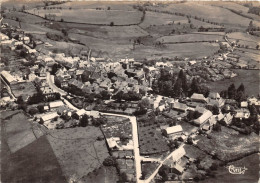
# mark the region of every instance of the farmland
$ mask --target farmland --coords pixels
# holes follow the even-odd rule
[[[80,178],[96,169],[101,166],[103,161],[108,155],[107,148],[104,141],[98,141],[96,140],[98,136],[102,135],[102,134],[99,128],[89,126],[84,128],[76,128],[50,131],[49,136],[48,134],[48,139],[59,162],[67,180],[70,180],[74,175],[76,178]]]
[[[233,71],[239,75],[235,77],[230,79],[226,79],[222,81],[211,82],[207,83],[211,90],[215,91],[220,92],[227,89],[231,83],[234,83],[236,86],[237,87],[242,83],[244,84],[246,89],[246,93],[250,96],[255,95],[253,96],[258,96],[259,92],[259,71],[257,70],[242,70],[236,69]]]
[[[215,53],[216,53],[220,46],[216,43],[180,43],[178,44],[163,44],[167,47],[161,48],[150,47],[140,46],[136,47],[136,50],[130,52],[129,55],[134,56],[139,59],[142,59],[146,57],[148,58],[152,58],[156,59],[163,57],[167,57],[172,58],[176,56],[180,57],[201,58],[207,56],[209,56]],[[193,50],[192,52],[189,50]]]
[[[61,183],[65,183],[65,178],[62,173],[60,166],[46,137],[47,136],[43,136],[38,139],[24,147],[18,151],[14,153],[10,153],[8,150],[8,146],[5,140],[2,140],[1,157],[1,163],[2,167],[1,176],[1,180],[4,182],[40,182]],[[16,142],[20,142],[19,140]]]
[[[216,176],[214,178],[210,178],[200,182],[204,183],[213,182],[211,183],[227,182],[231,182],[242,183],[247,182],[256,183],[260,180],[258,180],[259,172],[259,167],[257,162],[259,161],[259,154],[256,153],[256,154],[251,155],[243,158],[237,161],[232,162],[227,165],[227,166],[232,165],[233,165],[236,167],[244,167],[248,169],[244,172],[246,173],[244,174],[237,175],[239,174],[234,175],[230,174],[226,166],[220,168],[216,171],[215,172]]]
[[[258,45],[260,41],[260,38],[244,33],[240,32],[235,32],[231,33],[227,35],[228,37],[231,41],[234,41],[238,40],[238,44],[243,45],[245,46],[243,47],[249,46],[247,47],[255,49],[256,47],[256,45]]]
[[[223,36],[219,35],[211,34],[205,34],[201,33],[203,34],[187,34],[181,35],[165,36],[158,39],[155,41],[159,41],[165,44],[175,43],[188,42],[209,42],[218,40],[220,41],[224,41]]]
[[[28,117],[24,115],[24,113],[20,111],[18,113],[18,111],[12,114],[6,114],[6,116],[3,120],[2,122],[4,133],[3,135],[8,145],[10,152],[14,153],[15,152],[23,148],[37,139],[37,137],[32,128],[33,125],[28,121]],[[4,116],[6,112],[3,112]],[[37,135],[40,136],[44,134],[42,134]]]
[[[206,20],[217,22],[225,25],[226,26],[236,28],[246,27],[249,25],[250,19],[248,18],[243,17],[232,12],[224,8],[211,6],[210,3],[204,2],[199,2],[201,3],[195,2],[186,2],[184,3],[177,3],[169,4],[166,6],[165,4],[155,8],[153,6],[153,9],[157,9],[163,11],[175,12],[184,13],[184,12],[190,15],[200,17]],[[255,25],[259,26],[260,24],[259,22],[255,21],[254,20]]]
[[[215,132],[215,131],[210,134],[211,139],[209,139],[203,136],[197,136],[197,140],[199,140],[197,144],[198,147],[208,152],[209,153],[213,153],[211,152],[215,151],[218,158],[224,161],[229,161],[233,160],[237,158],[240,158],[251,153],[258,151],[259,144],[258,137],[259,136],[254,133],[253,133],[245,138],[245,135],[242,135],[235,131],[231,129],[225,128],[227,127],[222,127],[222,131],[220,132]]]
[[[79,9],[76,11],[65,9],[60,10],[60,9],[54,9],[49,10],[41,9],[40,10],[34,9],[30,9],[32,10],[27,10],[28,13],[35,14],[44,18],[47,16],[48,20],[49,18],[50,20],[49,15],[55,15],[55,20],[60,21],[70,22],[81,23],[101,25],[110,25],[112,21],[114,25],[128,25],[137,24],[141,21],[142,13],[143,12],[137,11],[131,11],[111,10],[106,10],[84,9]],[[128,21],[124,21],[127,17]],[[80,14],[82,16],[77,16]]]
[[[177,24],[179,21],[182,25],[184,23],[188,23],[188,21],[186,17],[184,17],[173,15],[161,13],[147,11],[145,16],[145,20],[140,24],[140,27],[145,28],[149,27],[150,26],[156,26],[168,24]]]

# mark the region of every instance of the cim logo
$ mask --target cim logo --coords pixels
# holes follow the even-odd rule
[[[244,174],[246,170],[249,170],[247,168],[243,167],[236,167],[233,165],[231,165],[227,167],[229,171],[229,173],[234,174]]]

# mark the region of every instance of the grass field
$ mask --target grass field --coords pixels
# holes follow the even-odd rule
[[[172,12],[177,12],[184,13],[199,17],[212,21],[225,24],[228,27],[234,27],[239,28],[246,27],[249,25],[250,19],[243,17],[232,12],[226,9],[219,7],[214,7],[209,4],[206,2],[187,2],[183,3],[175,3],[169,4],[165,3],[165,6],[159,7],[155,7],[154,9],[166,10]],[[259,26],[259,22],[255,22],[256,25]]]
[[[66,22],[84,23],[93,24],[104,24],[108,25],[112,22],[116,25],[121,25],[138,24],[140,21],[142,16],[142,12],[135,10],[137,11],[133,11],[111,10],[106,10],[84,9],[76,9],[78,10],[61,9],[63,10],[57,9],[46,10],[42,9],[39,10],[35,9],[30,9],[32,10],[27,10],[27,12],[37,15],[38,15],[44,18],[46,14],[48,19],[48,14],[55,15],[55,20],[59,21],[62,19]]]
[[[36,135],[32,129],[33,127],[32,122],[28,121],[28,117],[24,115],[24,113],[20,111],[14,111],[14,113],[8,112],[3,112],[0,114],[6,117],[0,121],[2,121],[3,129],[3,135],[8,145],[10,152],[14,153],[15,152],[23,148],[29,144],[35,141],[39,136],[44,135],[42,134],[37,133],[37,137]]]
[[[1,175],[1,181],[9,183],[19,182],[24,183],[34,182],[63,183],[66,181],[56,157],[48,141],[44,135],[42,137],[36,140],[32,143],[24,147],[18,151],[14,153],[10,154],[8,150],[8,146],[5,140],[2,140],[1,153],[1,164],[2,168]],[[19,139],[16,141],[19,143]]]
[[[259,94],[259,71],[257,70],[247,70],[235,69],[234,72],[238,74],[239,75],[235,77],[230,79],[226,79],[222,81],[211,82],[207,83],[211,91],[220,92],[223,90],[227,90],[230,85],[230,84],[234,83],[237,88],[242,82],[244,84],[246,91],[245,89],[245,93],[249,96],[253,95],[256,96]]]
[[[119,178],[117,171],[115,167],[110,167],[102,166],[87,175],[82,177],[80,180],[81,181],[85,183],[104,183],[108,182],[109,183],[116,182],[120,179]]]
[[[98,1],[100,2],[94,1],[75,1],[71,2],[67,2],[62,4],[56,5],[52,5],[48,7],[60,7],[63,9],[70,9],[68,8],[77,9],[93,9],[100,8],[105,10],[108,9],[109,6],[111,10],[124,10],[128,11],[133,10],[133,6],[132,6],[134,3],[130,1],[121,2],[121,3],[110,1]]]
[[[222,130],[221,132],[217,132],[213,131],[210,135],[213,139],[208,139],[207,137],[203,136],[197,136],[195,140],[199,140],[197,144],[199,148],[211,153],[215,151],[218,158],[224,161],[228,161],[233,160],[233,159],[242,157],[248,153],[258,151],[259,147],[259,141],[258,137],[259,136],[254,133],[250,135],[242,135],[240,134],[236,131],[232,129],[222,126]]]
[[[155,59],[159,59],[162,57],[166,57],[173,58],[176,56],[180,57],[201,58],[212,55],[213,54],[218,51],[219,47],[219,45],[215,43],[182,43],[178,44],[165,44],[166,48],[161,48],[144,46],[136,47],[137,48],[129,53],[130,57],[134,56],[135,58],[142,59],[146,57],[146,58],[151,59],[151,58]],[[193,50],[192,52],[189,50]]]
[[[248,156],[237,161],[231,162],[226,166],[233,165],[236,167],[244,167],[248,169],[249,170],[246,170],[244,174],[230,174],[227,167],[222,167],[215,171],[215,176],[214,178],[210,178],[199,182],[206,183],[210,182],[213,183],[226,183],[230,182],[243,183],[255,183],[259,182],[259,154],[255,154]]]
[[[15,11],[16,12],[11,12],[5,13],[6,17],[12,19],[12,18],[14,19],[18,18],[21,22],[30,23],[34,24],[37,23],[45,22],[46,20],[43,19],[43,18],[28,14],[23,12],[19,12]]]
[[[48,139],[59,162],[61,166],[63,172],[67,180],[70,180],[74,175],[76,178],[80,178],[86,175],[102,165],[104,159],[109,156],[105,141],[96,141],[97,137],[102,135],[100,129],[92,126],[88,126],[84,128],[79,127],[77,128],[64,129],[60,130],[52,130],[48,136]]]
[[[161,13],[154,12],[148,11],[147,10],[144,21],[139,25],[143,28],[147,28],[147,27],[156,25],[156,26],[168,24],[172,24],[174,22],[176,25],[179,21],[182,25],[182,23],[188,23],[188,21],[186,17],[184,17],[173,15]]]
[[[230,40],[230,41],[234,41],[238,40],[239,42],[237,43],[241,45],[248,46],[250,48],[251,48],[255,49],[258,44],[259,44],[260,40],[260,38],[255,36],[250,35],[245,33],[239,32],[235,32],[231,33],[227,35]]]
[[[178,35],[168,36],[164,36],[156,40],[157,41],[159,41],[165,44],[170,43],[190,42],[195,42],[206,41],[210,42],[211,41],[217,41],[215,40],[223,41],[223,36],[219,35],[209,34],[200,34],[196,33],[198,34],[190,34]]]
[[[142,163],[142,172],[145,173],[145,178],[151,177],[149,176],[156,170],[159,165],[159,163],[152,163],[148,162],[146,163]]]
[[[202,27],[207,28],[222,28],[223,26],[211,24],[209,23],[200,21],[195,19],[191,19],[191,24],[192,24],[196,27],[198,28],[202,26]]]

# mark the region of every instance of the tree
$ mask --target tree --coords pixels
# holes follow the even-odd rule
[[[257,51],[259,49],[259,45],[257,45],[256,47]]]
[[[79,126],[80,125],[82,127],[86,127],[87,126],[89,121],[88,122],[88,117],[85,113],[80,120]]]
[[[60,31],[65,35],[63,36],[68,36],[68,34],[67,30],[63,29]]]
[[[112,7],[107,7],[107,10],[110,10],[111,8]]]
[[[37,108],[40,113],[44,113],[44,105],[38,105]]]
[[[213,130],[219,132],[221,131],[221,125],[218,123],[217,123],[213,126]]]
[[[18,34],[14,36],[14,39],[19,40],[19,35]]]
[[[64,22],[64,20],[65,19],[61,18],[61,22]]]
[[[34,108],[30,108],[29,111],[30,116],[31,115],[34,115],[39,112],[38,109],[33,107]]]
[[[20,57],[26,58],[25,57],[27,56],[27,54],[23,49],[20,53]]]
[[[245,88],[242,82],[241,85],[238,87],[237,92],[241,91],[242,92],[244,93],[245,92]]]
[[[193,78],[191,83],[190,90],[190,96],[194,93],[200,93],[200,88],[196,78]]]
[[[168,166],[166,165],[162,165],[159,170],[158,173],[162,178],[163,181],[167,181],[168,179]]]
[[[230,99],[234,99],[236,95],[236,89],[234,84],[233,83],[229,86],[228,91],[228,96]]]
[[[58,69],[62,67],[57,63],[56,63],[54,64],[53,64],[51,72],[52,75],[56,75],[55,74],[58,70]]]
[[[192,137],[189,136],[187,139],[187,144],[193,145],[191,144],[193,144],[193,140]]]
[[[110,26],[114,26],[114,22],[110,22]]]
[[[219,109],[217,105],[213,105],[212,110],[213,115],[218,115],[219,113]]]
[[[108,156],[103,162],[103,165],[106,166],[116,166],[116,158],[112,156]]]
[[[104,90],[100,92],[101,95],[103,100],[109,100],[111,95],[110,94],[108,91]]]

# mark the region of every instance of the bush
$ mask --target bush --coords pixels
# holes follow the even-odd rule
[[[29,108],[29,113],[30,115],[34,115],[40,111],[36,108],[31,108],[30,110]]]
[[[116,158],[112,156],[107,157],[103,162],[103,165],[106,166],[116,166]]]

